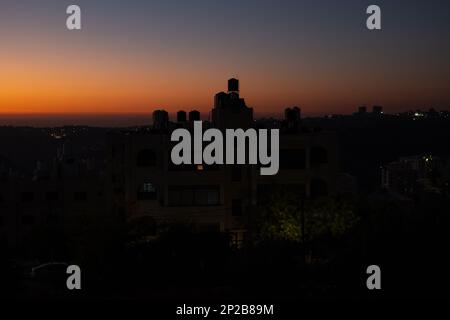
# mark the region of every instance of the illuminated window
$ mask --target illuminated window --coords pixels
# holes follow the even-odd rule
[[[156,191],[155,188],[152,183],[146,182],[143,185],[143,192],[154,192]]]
[[[157,194],[157,192],[155,186],[150,182],[147,181],[143,183],[137,193],[137,196],[138,200],[156,200]]]

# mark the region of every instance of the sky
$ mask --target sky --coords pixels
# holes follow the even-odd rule
[[[383,105],[386,111],[392,113],[408,109],[434,107],[438,109],[450,107],[450,1],[377,0],[373,1],[350,0],[278,1],[252,0],[209,1],[95,0],[0,0],[0,117],[58,114],[97,114],[148,114],[161,107],[172,113],[180,109],[190,110],[195,108],[206,114],[212,107],[214,94],[225,89],[229,77],[239,77],[241,84],[241,95],[257,114],[278,114],[287,106],[300,106],[304,114],[312,115],[354,112],[359,105]],[[382,31],[366,30],[366,7],[375,3],[382,8]],[[82,31],[69,31],[66,27],[66,8],[71,4],[80,5],[82,12]]]

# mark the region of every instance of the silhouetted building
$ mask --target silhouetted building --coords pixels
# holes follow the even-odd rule
[[[280,135],[280,170],[276,176],[261,176],[257,165],[173,165],[170,156],[171,151],[170,132],[144,132],[119,132],[111,133],[108,138],[108,174],[111,198],[115,200],[110,211],[117,215],[123,213],[131,220],[152,218],[157,225],[172,221],[192,223],[200,230],[215,230],[229,233],[235,243],[240,243],[251,228],[259,203],[268,197],[274,186],[281,186],[297,194],[299,198],[327,196],[336,192],[336,183],[338,174],[337,157],[337,139],[335,134],[327,131],[302,133],[298,131]],[[211,126],[223,130],[229,128],[247,128],[255,126],[253,118],[253,109],[247,107],[236,91],[229,93],[220,93],[215,96],[216,103],[212,111],[213,119]],[[289,119],[295,122],[300,121],[300,108],[293,108]]]
[[[301,118],[301,109],[298,107],[295,107],[291,108],[286,108],[285,111],[285,126],[287,130],[291,132],[295,132],[299,130],[300,126]]]
[[[187,120],[187,116],[186,112],[181,110],[177,112],[177,122],[180,123],[185,123]]]
[[[189,112],[189,120],[190,122],[199,121],[200,119],[200,112],[196,110],[193,110]]]
[[[155,110],[153,113],[153,128],[157,130],[168,130],[169,118],[167,111],[163,110]]]
[[[372,114],[373,112],[373,114],[378,116],[379,115],[383,114],[383,107],[381,106],[373,106]]]
[[[233,92],[238,94],[239,92],[239,80],[234,78],[232,78],[228,80],[228,93],[233,93]]]
[[[395,195],[399,195],[409,197],[413,197],[417,196],[422,192],[435,192],[441,194],[445,192],[449,192],[450,174],[450,159],[441,158],[429,155],[424,156],[402,157],[397,161],[391,162],[382,168],[381,182],[383,187]]]
[[[71,147],[65,142],[63,150],[59,151],[57,156],[52,163],[37,162],[32,178],[10,177],[6,180],[0,182],[0,239],[7,247],[14,248],[20,247],[31,248],[34,241],[33,235],[44,230],[58,230],[69,237],[86,226],[82,225],[83,221],[93,221],[106,216],[107,201],[112,200],[106,198],[105,190],[109,190],[105,187],[104,171],[96,160],[82,157],[73,152]]]
[[[229,93],[221,92],[216,94],[214,100],[214,107],[212,111],[212,126],[220,129],[233,128],[248,128],[254,126],[253,119],[253,109],[246,106],[244,99],[240,98],[238,88],[239,90],[239,84],[237,79],[230,79],[228,85],[229,85]],[[238,89],[236,90],[230,90],[231,89]]]
[[[367,107],[365,106],[360,106],[358,109],[358,113],[359,115],[363,115],[367,114]]]

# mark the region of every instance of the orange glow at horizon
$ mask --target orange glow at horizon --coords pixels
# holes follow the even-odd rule
[[[285,65],[283,61],[261,62],[250,62],[239,67],[239,74],[229,73],[235,69],[226,63],[219,63],[208,57],[196,57],[187,62],[174,55],[166,55],[158,51],[152,56],[137,52],[122,52],[109,47],[105,48],[93,47],[88,50],[65,49],[36,51],[29,53],[37,44],[32,43],[14,50],[0,52],[0,114],[148,114],[161,107],[172,113],[181,109],[186,110],[196,109],[205,114],[212,108],[214,94],[225,90],[228,77],[235,76],[241,80],[241,94],[248,106],[253,107],[256,113],[281,113],[285,107],[299,105],[305,113],[341,113],[352,112],[360,105],[380,104],[386,106],[397,106],[416,107],[442,103],[450,103],[445,85],[446,77],[441,75],[429,75],[436,80],[428,85],[400,69],[388,71],[396,76],[389,77],[386,69],[380,68],[372,72],[369,79],[364,70],[348,71],[348,66],[337,64],[308,64],[296,66]]]
[[[240,81],[241,95],[256,114],[282,114],[285,107],[300,106],[303,114],[312,115],[355,112],[358,106],[382,105],[388,113],[420,108],[450,108],[450,69],[446,67],[450,50],[447,39],[448,18],[445,14],[448,4],[434,4],[431,11],[412,5],[407,11],[402,4],[389,4],[397,8],[399,16],[385,32],[368,33],[361,21],[361,14],[352,4],[335,6],[327,13],[319,2],[292,1],[280,6],[277,2],[239,3],[240,10],[231,16],[210,14],[228,9],[229,4],[216,2],[200,5],[179,1],[176,5],[161,1],[134,1],[133,5],[103,1],[83,1],[84,28],[79,32],[68,31],[65,25],[65,6],[55,1],[28,1],[6,0],[0,25],[0,115],[63,114],[149,114],[156,109],[164,109],[171,113],[181,110],[197,109],[205,116],[212,109],[214,94],[226,90],[228,77],[237,77]],[[425,27],[410,17],[415,11],[428,14]],[[322,18],[326,12],[330,19]]]

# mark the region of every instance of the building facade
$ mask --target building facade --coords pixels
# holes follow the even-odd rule
[[[276,128],[280,130],[280,168],[278,174],[271,176],[260,176],[258,165],[173,165],[170,156],[172,145],[169,138],[173,129],[181,127],[192,129],[193,121],[186,121],[185,112],[179,111],[178,122],[161,124],[157,120],[152,129],[146,128],[141,130],[116,132],[110,134],[108,141],[108,177],[111,187],[110,194],[113,199],[111,211],[124,215],[130,220],[152,218],[155,225],[174,222],[190,223],[200,230],[214,230],[229,233],[236,243],[243,241],[252,226],[260,200],[275,186],[288,187],[300,197],[326,196],[335,193],[338,174],[337,139],[334,133],[301,128],[300,109],[296,107],[286,110],[286,118],[268,126],[263,122],[256,122],[253,117],[253,109],[248,107],[239,94],[239,83],[237,79],[229,79],[229,91],[216,94],[211,122],[204,122],[203,126],[222,130],[234,128]]]

